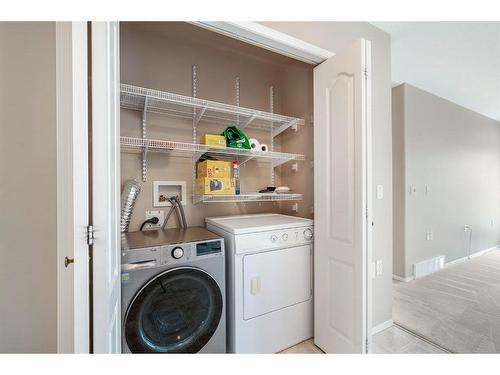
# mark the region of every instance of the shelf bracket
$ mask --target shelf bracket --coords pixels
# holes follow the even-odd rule
[[[207,107],[203,107],[200,111],[196,116],[195,120],[195,124],[198,125],[199,121],[200,121],[204,114],[207,109]]]
[[[243,128],[247,127],[249,125],[255,120],[257,116],[255,115],[253,115],[245,121],[240,127]]]
[[[145,97],[143,113],[142,114],[142,138],[144,142],[147,138],[147,119],[148,101],[148,97]],[[147,146],[144,146],[142,150],[142,181],[146,183],[147,175],[147,154],[148,150]]]

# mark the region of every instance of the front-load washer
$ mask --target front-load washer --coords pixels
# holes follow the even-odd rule
[[[125,233],[122,238],[122,353],[226,353],[226,347],[224,239],[200,227]]]
[[[207,218],[207,229],[225,238],[227,274],[226,275],[228,336],[228,351],[232,353],[275,353],[294,345],[313,336],[313,220],[276,214],[249,215]]]

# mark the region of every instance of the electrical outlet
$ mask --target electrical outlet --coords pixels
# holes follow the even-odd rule
[[[147,223],[144,227],[143,229],[149,230],[150,229],[158,229],[162,226],[164,219],[164,211],[162,210],[154,210],[150,211],[146,211],[145,216],[145,221],[154,217],[158,217],[159,219],[158,223],[156,224]]]
[[[490,223],[491,227],[494,227],[495,223],[495,221],[492,217],[492,219],[490,219]]]
[[[433,231],[429,230],[427,231],[426,232],[426,240],[429,241],[433,240]]]
[[[377,260],[376,263],[376,275],[378,276],[382,275],[383,271],[383,265],[382,260]]]
[[[294,212],[298,212],[298,203],[294,203],[291,208],[292,211]]]

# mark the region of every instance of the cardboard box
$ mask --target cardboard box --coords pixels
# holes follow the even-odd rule
[[[199,178],[203,177],[212,178],[232,178],[231,162],[226,161],[210,160],[206,160],[201,162],[198,162],[197,167],[197,177]]]
[[[195,194],[204,195],[235,195],[235,184],[233,178],[210,178],[202,177],[196,179],[195,190]]]
[[[225,136],[208,134],[205,134],[202,138],[201,144],[208,145],[212,147],[218,147],[225,148],[227,144]]]

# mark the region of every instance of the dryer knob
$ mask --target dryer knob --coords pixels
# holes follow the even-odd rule
[[[307,228],[306,230],[305,228],[303,235],[304,233],[304,238],[307,240],[312,240],[313,236],[313,232],[311,228]]]
[[[278,241],[278,237],[276,235],[272,235],[271,237],[271,241],[274,243],[276,243]]]
[[[184,250],[180,247],[175,247],[172,251],[172,253],[171,254],[174,259],[181,259],[184,254]]]

